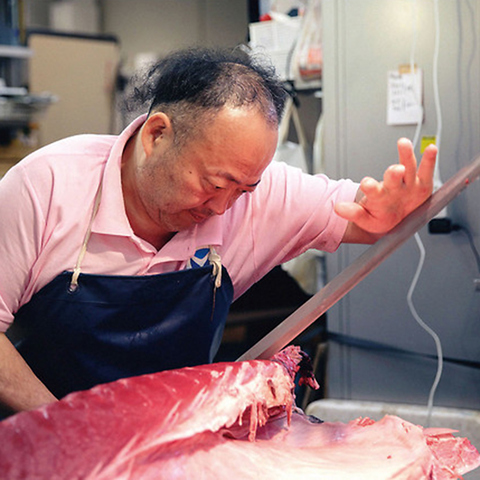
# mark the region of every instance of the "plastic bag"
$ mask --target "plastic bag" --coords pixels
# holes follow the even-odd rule
[[[321,0],[309,0],[306,7],[301,28],[300,33],[294,53],[291,68],[290,77],[297,81],[308,82],[321,79],[323,66],[322,27],[322,21]]]

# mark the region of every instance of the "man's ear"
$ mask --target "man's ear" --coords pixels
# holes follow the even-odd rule
[[[173,131],[170,118],[162,112],[157,112],[148,117],[141,130],[141,139],[144,151],[147,156],[151,155],[155,147],[159,146],[162,141],[168,140],[173,137]]]

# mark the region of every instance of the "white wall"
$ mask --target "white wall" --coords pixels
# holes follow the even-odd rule
[[[221,46],[233,47],[245,41],[248,29],[247,0],[176,0],[111,0],[102,0],[104,25],[103,29],[105,33],[116,35],[119,39],[125,64],[127,70],[131,68],[134,62],[135,55],[139,53],[151,52],[161,56],[175,49],[194,45]]]
[[[24,11],[26,26],[29,28],[40,28],[44,29],[49,27],[49,8],[53,0],[24,0]]]
[[[136,55],[140,53],[152,53],[161,56],[175,49],[194,45],[234,47],[246,40],[248,29],[248,0],[97,0],[102,24],[102,33],[115,35],[120,41],[124,65],[127,71],[133,67]],[[58,0],[25,0],[25,11],[26,23],[29,28],[49,28],[49,9],[51,4]]]

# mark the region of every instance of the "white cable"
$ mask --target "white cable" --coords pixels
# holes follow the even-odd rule
[[[440,47],[440,25],[439,4],[439,0],[434,0],[433,5],[434,9],[435,39],[433,61],[433,89],[437,122],[436,143],[438,151],[434,174],[434,187],[439,188],[442,184],[439,168],[439,160],[442,129],[442,115],[440,101],[438,78],[438,63]]]
[[[413,0],[412,8],[413,24],[413,33],[412,46],[410,56],[410,72],[412,76],[412,87],[415,81],[415,54],[417,43],[418,36],[417,21],[417,7],[418,3],[417,0]],[[414,136],[412,143],[413,143],[414,149],[418,143],[419,137],[421,132],[423,120],[423,109],[422,100],[421,96],[423,92],[419,91],[419,96],[415,96],[415,99],[419,108],[419,116]],[[413,88],[414,95],[417,89]]]
[[[421,272],[423,267],[425,256],[425,249],[418,233],[416,233],[414,237],[417,242],[418,247],[420,251],[420,260],[413,280],[407,295],[407,301],[411,312],[414,318],[417,322],[425,331],[431,335],[435,342],[437,353],[438,364],[437,365],[437,372],[432,386],[429,395],[427,407],[427,426],[430,426],[430,422],[432,413],[434,396],[438,385],[442,375],[443,367],[443,355],[441,342],[439,337],[421,318],[414,307],[412,297]]]
[[[441,378],[443,370],[443,355],[441,342],[438,336],[421,318],[417,312],[413,303],[413,293],[423,268],[425,256],[425,249],[419,234],[417,232],[414,236],[420,252],[420,257],[416,272],[413,279],[407,295],[407,303],[413,317],[416,321],[433,339],[436,345],[437,357],[437,370],[435,378],[429,393],[427,408],[427,420],[426,425],[430,426],[433,407],[433,402],[436,390]],[[440,28],[438,12],[438,0],[435,0],[436,4],[436,37],[434,57],[434,84],[435,100],[437,116],[439,118],[437,126],[437,148],[439,143],[441,128],[441,112],[439,104],[437,68],[438,68],[438,50],[440,32]],[[413,0],[413,23],[414,27],[410,63],[410,71],[414,80],[415,66],[414,62],[417,37],[417,0]],[[417,145],[423,120],[423,110],[418,121],[413,142],[414,150]],[[421,99],[417,99],[420,106],[421,106]]]

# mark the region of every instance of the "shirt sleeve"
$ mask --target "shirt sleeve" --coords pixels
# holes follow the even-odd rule
[[[310,249],[315,249],[331,252],[335,251],[340,244],[348,222],[334,213],[334,205],[341,201],[354,201],[359,185],[349,180],[332,180],[324,175],[311,176],[304,173],[299,169],[274,161],[266,170],[256,191],[245,202],[245,206],[242,212],[242,227],[235,230],[236,238],[231,238],[234,254],[228,254],[228,268],[234,283],[236,298],[276,266],[285,262]],[[237,225],[241,222],[232,217],[233,223]]]
[[[13,316],[19,307],[31,274],[32,266],[37,258],[41,243],[42,234],[45,223],[44,212],[36,195],[29,179],[25,173],[22,164],[19,164],[7,172],[0,182],[0,220],[1,224],[0,239],[0,331],[5,332],[13,320]]]

